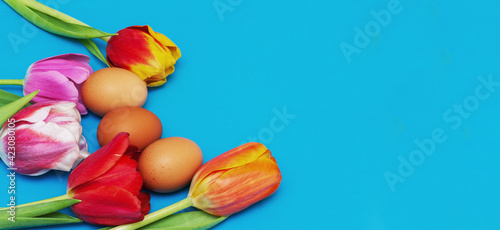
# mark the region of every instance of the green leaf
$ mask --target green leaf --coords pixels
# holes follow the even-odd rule
[[[40,203],[36,202],[32,204],[23,205],[15,206],[15,217],[34,217],[43,215],[55,212],[80,202],[80,200],[74,199],[63,199],[60,200],[41,202]],[[0,208],[0,219],[6,219],[11,216],[11,213],[9,212],[10,208]]]
[[[203,230],[211,228],[226,219],[227,217],[215,216],[202,211],[194,211],[190,212],[184,212],[172,215],[150,224],[140,228],[137,230]],[[97,230],[108,230],[114,227],[104,227]]]
[[[5,122],[12,116],[16,113],[34,97],[35,97],[39,90],[37,90],[25,96],[1,107],[0,108],[0,127],[2,127]]]
[[[52,213],[36,217],[19,217],[17,216],[11,219],[3,218],[0,219],[0,229],[15,229],[31,227],[36,227],[63,224],[78,223],[83,221],[79,219],[59,212]],[[16,220],[14,222],[10,220]]]
[[[190,212],[184,212],[173,215],[165,218],[153,223],[140,228],[138,230],[201,230],[208,229],[216,225],[226,219],[226,217],[215,216],[202,211],[194,211]]]
[[[114,34],[107,33],[91,27],[71,17],[56,10],[46,6],[34,0],[4,0],[7,4],[23,17],[35,25],[49,32],[63,36],[73,38],[82,39],[106,37],[114,35]]]
[[[22,98],[23,97],[18,95],[2,90],[0,90],[0,107],[10,103],[20,98]],[[27,103],[24,107],[31,105],[31,103]]]
[[[93,40],[89,39],[79,39],[79,40],[91,53],[108,66],[110,66],[109,65],[106,59],[101,52]]]

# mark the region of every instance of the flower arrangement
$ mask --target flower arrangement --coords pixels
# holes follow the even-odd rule
[[[0,229],[14,229],[53,225],[85,223],[108,226],[104,229],[143,229],[156,228],[208,229],[274,193],[280,185],[282,176],[276,160],[265,145],[254,142],[247,143],[226,152],[202,164],[201,150],[195,143],[185,138],[161,138],[161,119],[141,107],[146,99],[148,87],[157,87],[166,83],[168,76],[174,72],[176,63],[181,56],[180,48],[166,36],[153,30],[150,26],[130,26],[113,33],[100,31],[72,17],[33,0],[4,0],[10,7],[32,23],[44,30],[71,39],[77,39],[96,57],[107,66],[95,72],[89,64],[89,56],[70,53],[46,58],[35,62],[27,68],[26,77],[21,80],[0,80],[0,85],[19,85],[23,87],[23,97],[0,90],[0,156],[6,166],[25,176],[39,176],[50,170],[68,171],[67,191],[62,196],[16,206],[17,222],[9,220],[10,207],[0,208]],[[181,174],[182,178],[179,183],[160,191],[172,191],[190,184],[187,197],[174,204],[151,213],[150,194],[144,184],[145,173],[139,165],[147,164],[145,154],[156,156],[154,164]],[[81,119],[90,112],[105,111],[96,115],[104,116],[98,128],[105,134],[114,133],[109,142],[103,143],[100,149],[92,153],[88,152],[86,139],[96,137],[83,137]],[[106,55],[102,54],[93,39],[100,39],[106,42]],[[76,217],[57,212],[67,207],[71,208]],[[168,175],[148,175],[149,180],[161,180]],[[16,155],[12,157],[11,144],[16,137]],[[200,211],[179,212],[189,207],[194,207]],[[186,162],[168,162],[171,158],[182,159]],[[137,124],[150,129],[137,131]],[[179,154],[188,154],[190,158],[178,158]],[[95,104],[89,105],[89,97]],[[107,110],[100,110],[99,106],[104,106]],[[15,130],[16,136],[10,135]],[[168,142],[168,147],[161,146]]]

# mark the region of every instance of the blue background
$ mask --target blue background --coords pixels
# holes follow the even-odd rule
[[[172,39],[182,51],[182,57],[165,85],[151,90],[145,107],[161,117],[164,128],[163,137],[180,136],[192,139],[201,147],[206,161],[253,138],[265,144],[276,158],[283,175],[282,184],[275,194],[226,220],[214,229],[498,229],[500,225],[499,133],[500,129],[500,88],[496,82],[488,88],[480,80],[500,82],[500,38],[498,4],[493,1],[462,2],[425,0],[421,1],[400,0],[354,1],[254,1],[242,0],[190,1],[40,0],[47,4],[104,31],[113,32],[131,25],[148,25]],[[78,42],[50,34],[35,28],[3,3],[0,7],[1,22],[0,54],[1,78],[23,78],[29,65],[42,58],[69,52],[91,54]],[[17,176],[17,202],[24,203],[61,195],[65,192],[67,173],[52,172],[38,177]],[[171,194],[152,194],[152,212],[186,197],[187,189]],[[99,118],[93,115],[83,116],[84,135],[89,142],[91,153],[98,148],[95,136]],[[8,177],[0,176],[0,204],[8,202]],[[94,225],[80,224],[39,229],[96,229]],[[105,66],[92,56],[91,64],[95,71]],[[20,86],[0,86],[5,90],[21,94]],[[374,17],[390,10],[394,12],[380,22]],[[428,155],[423,155],[419,142],[427,143]],[[276,111],[289,113],[287,120],[280,119]],[[13,44],[8,38],[21,37],[21,44]],[[0,175],[7,175],[6,167],[0,167]],[[346,54],[341,48],[350,47]],[[98,40],[101,49],[106,45]],[[437,140],[431,140],[439,133]]]

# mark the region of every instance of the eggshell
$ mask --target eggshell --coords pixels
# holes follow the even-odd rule
[[[103,146],[108,143],[120,132],[125,132],[129,133],[130,145],[136,146],[140,151],[153,142],[161,138],[163,128],[160,119],[155,114],[148,110],[140,107],[132,107],[128,106],[126,107],[121,107],[110,111],[102,118],[98,126],[97,133],[97,139],[100,145]]]
[[[121,68],[109,67],[98,70],[91,74],[83,84],[81,90],[82,99],[84,104],[89,110],[98,115],[102,116],[113,109],[125,106],[135,106],[139,107],[143,106],[147,98],[148,93],[146,83],[133,72]]]
[[[187,185],[203,162],[203,157],[202,152],[196,143],[188,139],[181,137],[170,137],[155,141],[146,148],[141,154],[138,161],[138,170],[143,178],[145,187],[153,191],[160,192],[172,192],[180,189]]]

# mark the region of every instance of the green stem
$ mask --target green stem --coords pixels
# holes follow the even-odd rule
[[[22,87],[24,80],[22,79],[0,79],[0,85],[21,85]]]
[[[150,224],[166,217],[179,211],[189,207],[192,206],[192,200],[188,197],[176,203],[164,208],[157,211],[149,214],[145,216],[145,218],[141,221],[135,223],[117,226],[113,228],[109,229],[112,230],[130,230],[137,229],[146,225]]]
[[[24,204],[15,206],[18,207],[16,208],[28,206],[41,203],[52,201],[54,201],[68,199],[68,198],[67,194],[65,194],[60,196],[47,199],[34,202]]]

